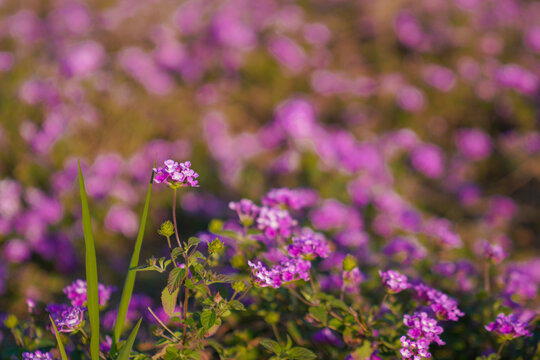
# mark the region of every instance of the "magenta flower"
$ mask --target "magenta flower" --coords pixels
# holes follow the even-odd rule
[[[311,267],[311,262],[309,261],[298,258],[289,258],[281,261],[281,262],[270,269],[261,262],[259,261],[254,262],[248,261],[248,265],[252,268],[252,276],[255,284],[260,287],[268,287],[279,288],[282,284],[301,279],[305,281],[308,281],[310,277],[309,271]]]
[[[188,187],[186,186],[199,187],[197,179],[199,175],[195,171],[191,169],[191,162],[187,161],[182,163],[178,163],[169,159],[164,162],[165,166],[164,167],[154,168],[154,182],[168,184],[171,188]]]
[[[22,360],[54,360],[53,355],[49,352],[42,352],[38,350],[32,353],[30,352],[26,352],[22,353]]]
[[[263,231],[265,236],[270,239],[273,239],[279,236],[287,238],[292,234],[292,229],[297,225],[297,221],[293,219],[287,210],[263,206],[260,210],[259,216],[256,221],[258,229]]]
[[[49,304],[46,308],[47,311],[51,316],[57,327],[58,331],[68,333],[77,331],[83,325],[85,308],[78,306],[72,306],[65,304]]]
[[[359,288],[359,284],[365,280],[365,275],[360,271],[358,267],[354,267],[351,271],[342,271],[343,290],[349,293],[354,293],[358,292]]]
[[[314,232],[307,228],[302,230],[301,235],[293,237],[292,242],[288,247],[288,252],[291,257],[301,257],[310,260],[315,258],[318,256],[322,258],[327,258],[329,251],[328,244],[323,234]]]
[[[86,281],[78,279],[71,284],[65,287],[63,291],[67,296],[73,306],[77,306],[81,307],[85,305],[87,300],[87,285]],[[110,298],[112,293],[115,289],[114,287],[101,284],[98,284],[99,302],[100,306],[105,306]]]
[[[505,259],[507,255],[502,246],[498,244],[492,244],[490,243],[486,240],[485,239],[482,245],[483,245],[483,255],[486,259],[494,264],[497,264],[501,262]]]
[[[229,202],[229,208],[237,213],[241,223],[246,226],[248,226],[252,224],[256,216],[259,214],[260,208],[252,201],[248,199],[242,199],[237,202]]]
[[[317,193],[313,190],[307,189],[297,189],[279,188],[270,190],[262,199],[262,204],[264,205],[273,207],[278,206],[284,206],[292,210],[298,210],[315,205],[318,199]]]
[[[398,272],[393,270],[389,270],[385,272],[379,270],[379,274],[382,279],[383,285],[386,286],[390,293],[398,293],[411,287],[406,276]]]
[[[428,286],[422,283],[418,283],[413,287],[416,294],[420,299],[425,301],[436,314],[439,318],[445,320],[458,321],[460,316],[461,317],[465,315],[457,306],[457,301],[444,293]]]
[[[496,333],[507,340],[523,336],[532,336],[531,332],[527,329],[525,324],[518,320],[515,314],[505,315],[500,312],[494,322],[492,322],[485,326],[486,330]]]
[[[476,129],[462,129],[456,132],[455,142],[460,152],[469,159],[474,160],[481,160],[487,158],[490,154],[492,150],[492,142],[490,136],[482,130]]]
[[[429,351],[429,345],[434,342],[440,345],[445,345],[444,341],[441,340],[439,336],[443,331],[442,327],[438,326],[437,321],[431,318],[424,312],[417,312],[412,315],[405,315],[403,322],[409,329],[406,336],[402,336],[400,339],[402,347],[400,353],[404,359],[409,359],[418,360],[432,357]]]

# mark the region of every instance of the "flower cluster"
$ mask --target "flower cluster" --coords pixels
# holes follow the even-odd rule
[[[398,272],[393,270],[389,270],[385,272],[379,270],[379,274],[382,279],[383,285],[387,287],[388,291],[392,293],[398,293],[409,288],[411,286],[408,281],[407,277]]]
[[[255,218],[259,213],[260,209],[254,202],[248,199],[242,199],[237,202],[229,202],[229,209],[236,211],[241,223],[245,226],[250,226],[253,222]]]
[[[443,331],[442,327],[438,326],[437,321],[431,318],[424,312],[417,312],[412,315],[405,315],[403,322],[409,329],[406,336],[402,336],[400,339],[402,347],[400,353],[404,359],[408,359],[419,360],[432,357],[429,351],[429,345],[434,342],[440,345],[446,344],[441,340],[439,336]]]
[[[518,320],[517,316],[514,314],[506,315],[500,312],[494,322],[492,322],[485,326],[486,330],[497,333],[497,334],[506,339],[511,339],[524,336],[532,336],[531,332],[527,329],[525,324]]]
[[[349,271],[345,270],[342,272],[343,290],[349,293],[354,293],[358,292],[358,288],[359,284],[365,280],[365,275],[360,271],[358,267],[356,267]]]
[[[193,187],[198,187],[198,173],[191,169],[191,162],[189,161],[179,163],[169,159],[164,162],[165,167],[154,168],[154,182],[167,184],[173,188],[192,186]]]
[[[81,307],[86,305],[87,297],[87,284],[85,280],[78,279],[71,284],[65,287],[63,291],[71,302],[72,306],[77,306]],[[101,306],[106,306],[108,301],[110,298],[112,293],[115,289],[114,287],[101,284],[98,284],[99,304]]]
[[[49,304],[46,308],[55,323],[57,327],[58,331],[68,333],[78,331],[83,324],[85,308],[78,306],[72,306],[65,304]]]
[[[279,188],[270,190],[262,199],[262,204],[268,206],[283,206],[293,210],[298,210],[315,205],[318,200],[318,196],[313,190],[307,189],[299,189]]]
[[[32,353],[30,352],[26,352],[22,353],[22,360],[54,360],[53,355],[49,352],[42,352],[38,350]]]
[[[445,320],[458,321],[460,316],[461,318],[464,314],[457,306],[457,301],[446,294],[440,291],[430,287],[422,283],[414,284],[414,290],[419,298],[427,303],[439,318]]]
[[[263,231],[265,236],[269,239],[274,239],[279,236],[286,238],[291,236],[293,228],[297,225],[297,221],[291,217],[290,213],[286,210],[272,207],[263,206],[256,221],[258,229]]]
[[[506,258],[506,254],[502,246],[498,244],[491,244],[486,239],[483,243],[483,256],[489,261],[494,264],[497,264],[501,262]]]
[[[302,257],[311,260],[317,257],[326,258],[329,252],[328,244],[323,234],[314,232],[306,228],[297,236],[293,236],[292,243],[288,247],[288,254],[292,257]]]
[[[309,261],[298,258],[290,258],[282,260],[279,264],[269,269],[261,262],[259,261],[252,262],[248,260],[248,264],[252,270],[252,274],[255,284],[261,287],[268,287],[279,288],[282,284],[301,279],[305,281],[308,281],[310,277],[309,271],[311,267],[311,262]]]

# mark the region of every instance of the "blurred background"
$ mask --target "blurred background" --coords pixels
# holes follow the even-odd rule
[[[539,254],[540,182],[539,81],[540,71],[540,2],[505,0],[426,0],[404,1],[333,0],[296,1],[260,0],[100,0],[78,1],[0,0],[0,311],[26,313],[26,297],[48,302],[61,296],[61,289],[85,273],[76,163],[81,160],[93,216],[101,282],[119,286],[123,281],[154,159],[190,160],[200,176],[200,188],[181,193],[179,223],[184,238],[205,230],[210,219],[232,217],[227,202],[245,197],[257,200],[273,187],[312,188],[319,194],[319,206],[309,215],[314,223],[322,212],[335,214],[332,224],[319,223],[319,229],[335,228],[336,247],[358,249],[372,238],[389,239],[405,232],[414,233],[434,219],[447,219],[460,237],[445,240],[450,247],[462,247],[463,254],[474,254],[479,238],[502,244],[515,261],[514,286],[527,283],[529,298],[535,299],[540,281],[540,259],[523,261]],[[168,250],[153,229],[170,216],[171,192],[155,186],[142,259]],[[160,287],[153,275],[140,274],[135,290],[149,294]],[[349,219],[351,212],[363,215],[358,221]],[[524,276],[523,268],[536,269]]]

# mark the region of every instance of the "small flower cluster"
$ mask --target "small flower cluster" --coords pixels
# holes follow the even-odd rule
[[[47,311],[51,316],[57,327],[58,331],[63,332],[69,333],[77,331],[83,325],[85,308],[78,306],[72,306],[65,304],[49,304],[46,308]]]
[[[501,245],[496,244],[492,244],[490,243],[486,240],[483,244],[483,256],[489,261],[494,264],[498,264],[502,262],[506,257],[506,254],[504,250]]]
[[[80,307],[85,306],[87,299],[87,284],[85,280],[78,279],[71,284],[65,287],[63,291],[71,302],[72,306],[78,306]],[[112,293],[115,289],[111,286],[106,286],[102,284],[98,284],[99,304],[101,306],[106,306],[108,301],[110,298]]]
[[[298,210],[315,205],[318,199],[316,192],[308,189],[299,189],[279,188],[270,190],[264,197],[262,200],[263,205],[274,207],[275,206],[283,206],[293,210]]]
[[[269,269],[261,262],[259,261],[254,262],[248,261],[248,265],[252,268],[252,274],[255,284],[260,287],[268,287],[279,288],[282,284],[300,279],[308,281],[310,277],[309,271],[311,267],[311,262],[309,261],[298,258],[289,258],[283,260],[277,265]]]
[[[186,186],[199,187],[197,179],[199,175],[195,171],[191,169],[191,162],[189,161],[179,163],[169,159],[164,162],[165,167],[154,168],[154,183],[163,183],[168,184],[171,188],[188,187]]]
[[[379,274],[382,279],[383,285],[387,287],[388,291],[391,293],[398,293],[409,288],[411,286],[408,281],[407,277],[398,272],[393,270],[389,270],[385,272],[379,270]]]
[[[403,322],[409,329],[406,336],[402,336],[400,339],[402,347],[400,353],[404,359],[408,359],[419,360],[432,357],[429,351],[429,345],[434,342],[440,345],[444,345],[446,343],[441,340],[439,336],[443,331],[442,327],[438,326],[437,321],[431,318],[424,312],[417,312],[412,315],[405,315]]]
[[[343,290],[349,293],[353,293],[358,292],[358,288],[359,284],[365,280],[365,275],[360,271],[358,267],[356,267],[349,271],[345,270],[342,272]]]
[[[259,213],[260,209],[254,202],[248,199],[242,199],[237,202],[229,202],[229,209],[236,211],[241,223],[245,226],[250,226],[253,222],[256,217]]]
[[[329,252],[328,244],[323,234],[314,232],[307,228],[302,230],[301,234],[292,238],[293,243],[288,246],[288,252],[291,257],[302,257],[311,260],[317,257],[326,258]]]
[[[291,236],[293,228],[297,225],[297,221],[291,217],[290,213],[286,210],[272,207],[263,206],[260,211],[257,221],[257,225],[258,229],[263,231],[265,236],[269,239],[274,239],[279,236],[287,238]]]
[[[502,337],[508,340],[519,337],[524,336],[532,336],[531,332],[527,329],[525,324],[518,320],[517,316],[514,314],[507,315],[500,313],[494,321],[485,326],[485,329],[491,332],[495,332]]]
[[[419,283],[414,286],[414,290],[419,298],[427,302],[430,307],[436,314],[439,318],[445,320],[458,321],[460,316],[461,317],[465,315],[457,306],[457,301],[444,293],[428,286],[422,283]]]
[[[26,352],[22,353],[22,360],[54,360],[53,355],[49,352],[42,352],[38,350],[32,353],[30,352]]]

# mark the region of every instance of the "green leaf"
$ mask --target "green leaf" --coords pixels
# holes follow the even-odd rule
[[[220,239],[216,238],[208,245],[208,250],[210,254],[212,254],[220,252],[224,247],[224,245]]]
[[[186,273],[185,269],[177,267],[176,266],[169,274],[167,286],[170,294],[172,294],[175,290],[179,289],[184,279]]]
[[[314,306],[310,307],[309,306],[309,311],[311,315],[312,315],[318,320],[324,324],[326,324],[327,320],[327,313],[326,309],[322,306],[312,307]]]
[[[5,324],[6,328],[11,329],[15,328],[18,324],[19,323],[18,319],[15,315],[11,314],[4,320],[4,326]]]
[[[244,306],[241,302],[237,300],[233,300],[228,303],[230,306],[230,307],[234,309],[234,310],[245,311],[245,307]]]
[[[358,348],[353,353],[359,356],[359,358],[369,358],[373,352],[373,350],[369,341],[365,340],[362,342],[362,346]]]
[[[201,323],[203,327],[207,330],[211,328],[215,323],[217,319],[216,313],[212,310],[206,310],[201,313],[200,318]]]
[[[188,250],[194,246],[198,245],[201,241],[201,240],[195,237],[190,237],[188,240]]]
[[[266,348],[269,351],[274,353],[278,355],[282,352],[282,349],[280,345],[276,341],[266,338],[264,338],[260,340],[259,344]]]
[[[120,302],[118,309],[117,316],[114,328],[113,339],[113,343],[117,344],[120,339],[133,291],[136,275],[136,271],[127,270],[128,272],[124,284]],[[139,229],[129,266],[130,269],[137,267],[139,263],[139,258],[142,245],[147,218],[152,188],[153,171],[148,189],[142,215],[140,221]]]
[[[306,348],[298,347],[294,347],[288,351],[287,354],[290,360],[309,360],[314,359],[317,357],[313,352]]]
[[[61,360],[68,360],[66,352],[64,347],[59,333],[57,329],[56,325],[53,320],[51,316],[49,314],[49,318],[52,325],[55,336],[57,341],[58,347],[59,353],[60,351]]]
[[[99,305],[98,286],[97,265],[94,240],[87,196],[80,164],[80,161],[78,165],[80,190],[82,213],[82,221],[85,244],[86,282],[87,280],[87,306],[91,329],[90,348],[91,360],[99,360],[100,325],[99,318]]]
[[[120,350],[119,353],[117,360],[128,360],[139,329],[142,319],[141,317],[133,329],[128,338]]]
[[[169,293],[168,287],[164,288],[161,295],[162,305],[165,312],[169,317],[171,317],[176,307],[177,297],[180,289],[176,289],[173,293]]]

